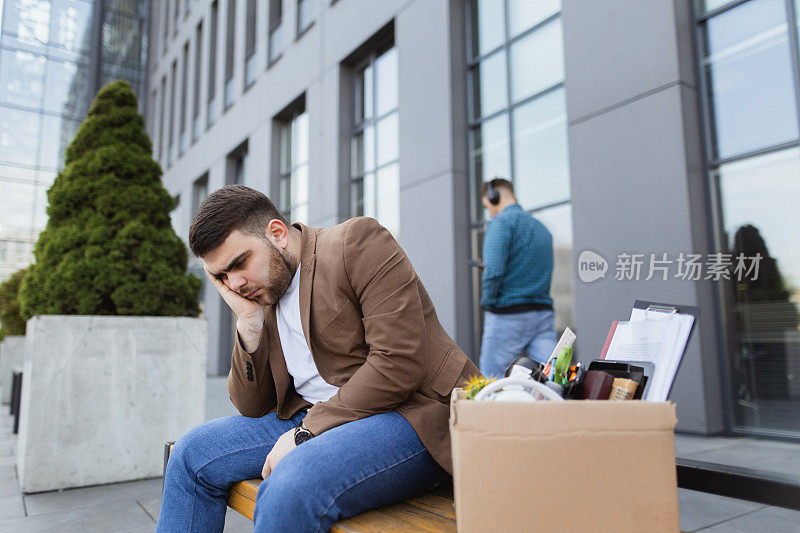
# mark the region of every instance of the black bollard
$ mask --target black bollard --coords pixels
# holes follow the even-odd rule
[[[14,371],[13,373],[11,401],[11,413],[14,418],[14,422],[13,433],[16,434],[18,433],[20,413],[21,395],[22,381],[23,373],[20,371]]]

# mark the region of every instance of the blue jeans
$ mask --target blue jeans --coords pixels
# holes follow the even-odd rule
[[[388,412],[338,426],[300,445],[284,456],[259,488],[254,515],[254,532],[291,531],[328,531],[335,522],[373,508],[397,502],[428,491],[449,476],[432,458],[409,423],[397,412]],[[259,418],[235,416],[209,421],[191,430],[176,442],[168,462],[157,532],[217,532],[223,530],[228,490],[234,482],[261,477],[261,471],[267,455],[280,435],[298,425],[306,413],[302,411],[289,420],[279,420],[274,412]]]
[[[513,359],[523,353],[540,362],[544,363],[551,354],[557,343],[554,325],[554,314],[552,310],[536,310],[519,313],[505,314],[497,314],[486,311],[484,317],[484,329],[481,348],[480,369],[484,376],[501,377]]]

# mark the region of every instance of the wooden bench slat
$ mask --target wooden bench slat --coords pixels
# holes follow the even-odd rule
[[[350,533],[370,531],[394,532],[401,533],[407,532],[416,533],[456,532],[455,511],[451,487],[444,487],[435,490],[431,493],[408,499],[403,502],[372,510],[336,523],[330,531],[336,533]],[[236,483],[230,489],[227,505],[252,521],[259,486],[263,479],[252,479]]]

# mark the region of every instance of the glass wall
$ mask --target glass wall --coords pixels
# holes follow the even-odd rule
[[[396,47],[378,51],[363,61],[356,69],[354,97],[354,127],[351,139],[351,216],[366,216],[375,218],[399,240],[400,222],[400,197],[398,153],[398,80]]]
[[[554,252],[554,269],[551,289],[556,317],[556,327],[559,332],[566,326],[575,327],[572,248],[572,222],[570,200],[562,25],[559,0],[467,0],[468,109],[470,122],[470,168],[472,188],[471,237],[473,259],[480,260],[486,216],[479,197],[481,184],[496,177],[506,178],[513,182],[518,202],[549,229],[553,236]],[[481,272],[476,270],[473,277],[476,346],[480,346],[482,314],[479,304]]]
[[[0,280],[31,262],[33,244],[46,223],[46,192],[64,162],[64,152],[85,116],[96,92],[104,84],[119,78],[128,80],[140,97],[140,110],[144,108],[143,65],[146,52],[146,20],[140,19],[139,0],[107,0],[102,14],[91,0],[4,0],[0,5],[3,11],[0,32],[0,199]]]
[[[720,286],[719,294],[724,311],[733,423],[739,431],[800,436],[800,240],[800,217],[796,206],[800,203],[800,59],[798,52],[797,0],[755,0],[735,2],[717,1],[696,2],[705,103],[708,173],[714,204],[717,249],[732,260],[728,278]],[[745,273],[738,269],[738,258],[758,258],[757,267]]]

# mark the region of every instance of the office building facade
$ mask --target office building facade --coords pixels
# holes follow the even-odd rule
[[[800,437],[800,334],[797,317],[800,280],[799,227],[792,205],[800,198],[800,54],[798,50],[798,0],[671,1],[487,0],[166,0],[152,3],[147,125],[167,188],[178,200],[172,223],[185,240],[195,209],[210,191],[237,182],[266,192],[293,220],[325,228],[357,215],[373,216],[390,229],[409,255],[433,299],[443,325],[473,359],[479,358],[481,323],[479,274],[469,263],[480,258],[486,214],[479,203],[479,184],[499,175],[514,182],[520,204],[551,229],[555,251],[553,291],[559,331],[568,325],[578,333],[578,354],[585,362],[598,356],[612,320],[627,319],[635,299],[698,307],[702,310],[673,389],[681,430],[706,434],[727,432]],[[209,374],[226,373],[234,328],[230,313],[207,282],[203,294],[204,315],[209,319]],[[597,278],[581,270],[590,264],[606,266]]]
[[[86,114],[97,91],[106,84],[117,79],[127,80],[141,98],[145,86],[148,0],[4,0],[1,5],[0,36],[0,199],[0,280],[31,263],[33,246],[46,223],[47,190],[64,163],[64,152]]]

